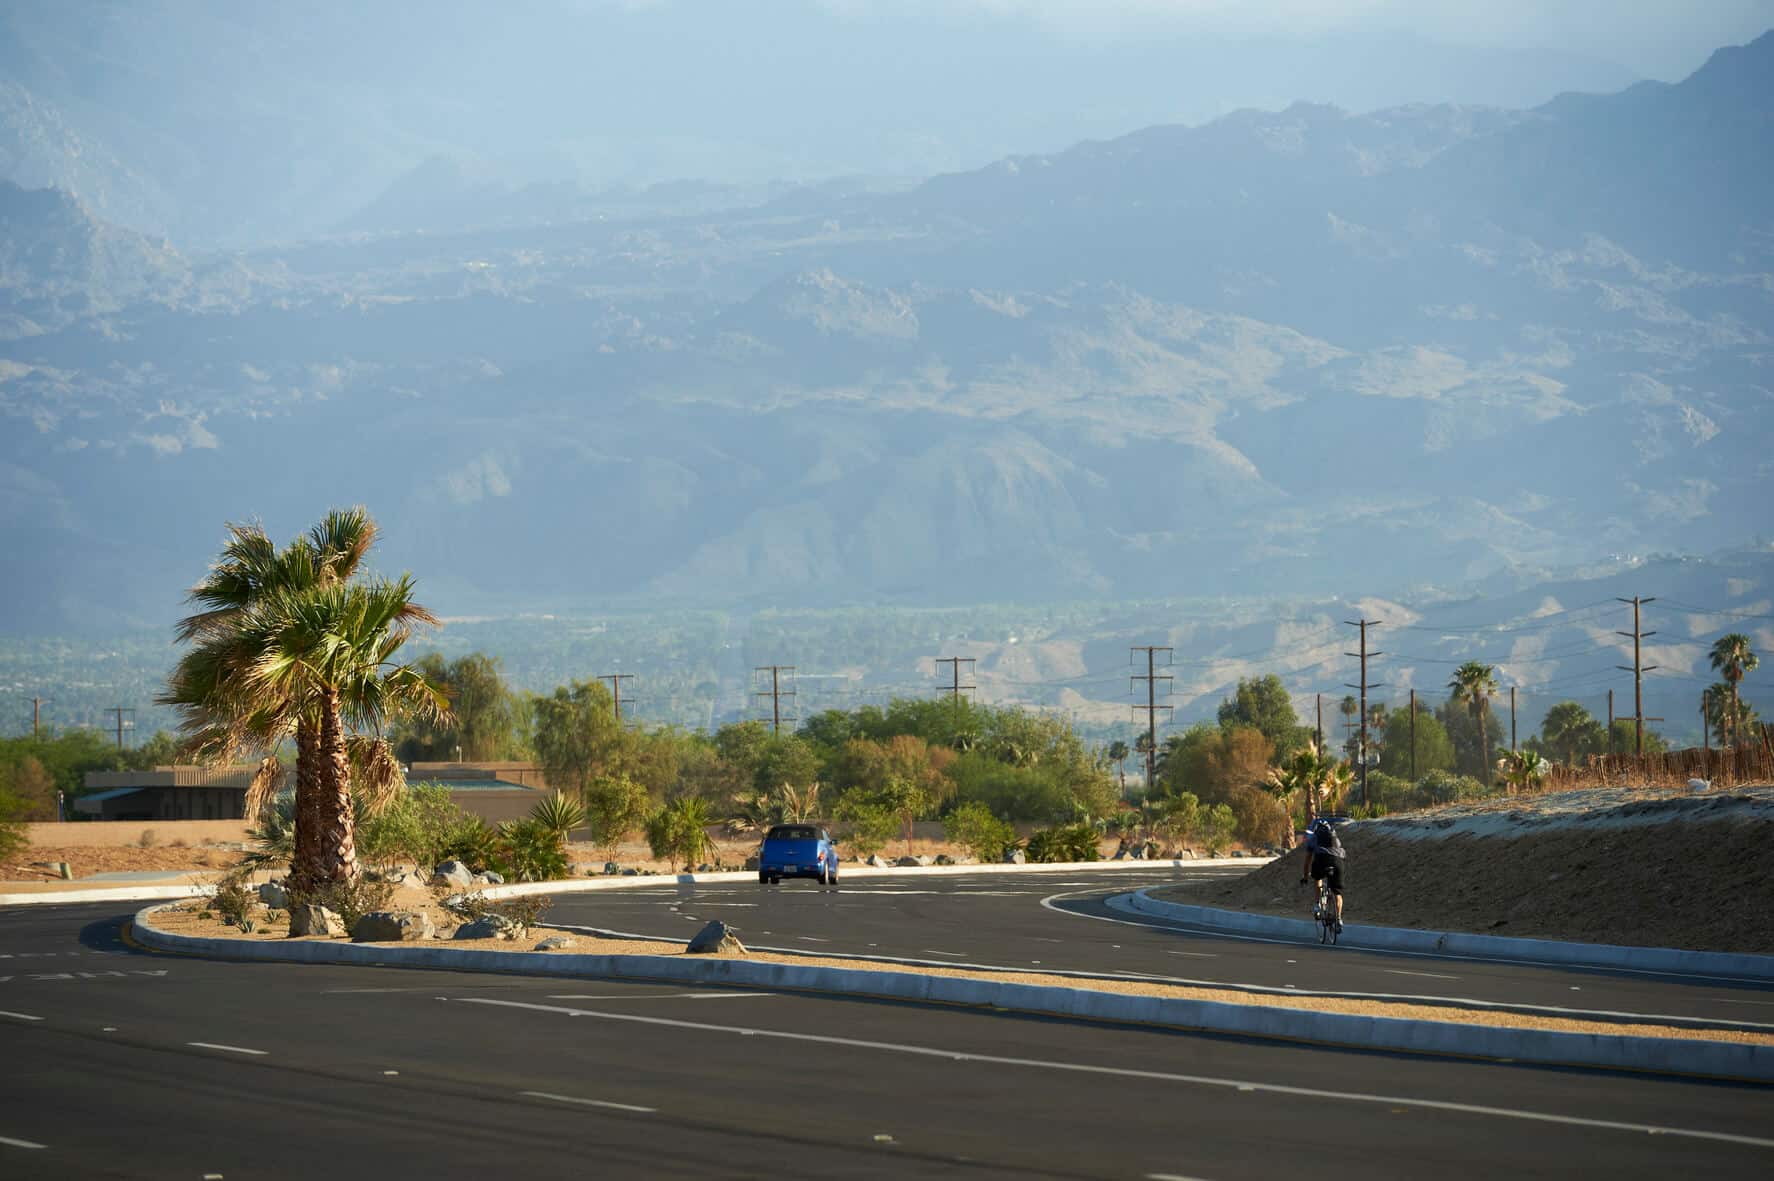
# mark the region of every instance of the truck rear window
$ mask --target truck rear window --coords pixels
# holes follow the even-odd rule
[[[778,839],[789,840],[813,840],[818,839],[818,830],[811,826],[776,826],[768,831],[766,839],[774,840]]]

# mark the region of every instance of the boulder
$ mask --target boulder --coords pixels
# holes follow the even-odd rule
[[[707,863],[702,863],[695,868],[694,872],[698,874],[705,874],[714,872],[714,867]]]
[[[436,931],[429,918],[421,912],[407,912],[382,911],[366,914],[357,921],[351,932],[352,942],[408,942],[435,938]]]
[[[1138,853],[1131,853],[1127,848],[1118,848],[1110,859],[1116,861],[1128,859],[1130,856],[1137,857]]]
[[[522,934],[523,929],[513,920],[498,914],[487,914],[481,918],[458,927],[451,938],[457,940],[484,939],[515,940]]]
[[[281,881],[274,881],[261,884],[257,889],[258,897],[263,904],[272,909],[286,909],[289,905],[289,900],[286,888]]]
[[[622,871],[622,867],[617,863],[613,861],[606,861],[602,871],[606,875],[619,875]]]
[[[754,854],[746,858],[744,865],[745,871],[755,871],[759,868],[760,860],[758,856]]]
[[[919,858],[910,855],[898,858],[894,864],[899,867],[919,867],[922,863]]]
[[[745,955],[745,948],[729,926],[723,922],[716,920],[708,923],[690,942],[686,949],[687,954],[722,954]]]
[[[630,867],[621,870],[621,876],[641,876],[641,870],[634,867]]]
[[[970,855],[963,855],[954,859],[952,863],[956,865],[962,865],[962,866],[979,864],[978,859]]]
[[[867,866],[878,868],[886,868],[891,867],[893,863],[877,853],[869,856],[866,862]]]
[[[305,903],[290,907],[290,933],[291,937],[308,936],[341,937],[347,933],[341,916],[335,912],[317,904]]]
[[[1230,854],[1231,857],[1236,858],[1244,858],[1249,855],[1243,850],[1233,850]]]
[[[576,941],[565,936],[551,936],[540,941],[535,947],[535,951],[563,950],[574,946]]]
[[[938,854],[934,860],[934,865],[947,866],[956,864],[955,859],[947,854]]]
[[[1014,848],[1009,850],[1004,854],[1003,863],[1008,864],[1025,864],[1027,860],[1026,852],[1020,848]]]
[[[433,886],[451,887],[465,889],[475,884],[475,877],[465,864],[455,859],[439,864],[436,868],[430,882]]]
[[[490,884],[499,885],[505,884],[505,880],[502,875],[496,871],[488,870],[477,876]]]

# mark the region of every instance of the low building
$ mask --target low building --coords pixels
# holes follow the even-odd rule
[[[244,818],[245,797],[256,769],[252,764],[212,768],[193,766],[161,766],[149,771],[87,772],[84,777],[86,792],[73,802],[74,812],[101,820],[223,820]]]
[[[525,817],[549,791],[540,766],[532,762],[508,761],[491,761],[479,763],[414,762],[407,769],[407,779],[410,784],[432,783],[450,790],[452,804],[492,825]]]

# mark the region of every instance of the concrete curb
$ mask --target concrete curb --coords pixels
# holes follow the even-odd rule
[[[48,904],[113,901],[134,901],[196,897],[214,893],[214,884],[194,884],[151,886],[130,886],[73,891],[60,891],[23,894],[0,894],[0,907]]]
[[[1190,860],[1130,860],[1068,863],[1000,864],[881,868],[862,866],[841,867],[842,880],[897,875],[951,875],[977,873],[1063,872],[1179,868],[1259,867],[1269,859],[1252,857]],[[539,893],[561,893],[671,885],[756,881],[756,871],[728,871],[704,874],[656,874],[633,876],[613,875],[488,887],[488,897],[510,897]],[[0,906],[92,901],[151,900],[196,896],[214,892],[213,883],[184,886],[142,886],[21,894],[0,893]]]
[[[139,943],[159,951],[259,962],[324,963],[680,983],[810,992],[991,1009],[1036,1015],[1303,1042],[1339,1047],[1768,1082],[1774,1082],[1774,1048],[1717,1042],[1527,1030],[1108,993],[1093,990],[902,972],[818,967],[721,958],[454,950],[442,945],[359,945],[320,941],[263,943],[176,935],[153,927],[151,906],[137,913],[132,934]]]
[[[1774,979],[1774,956],[1637,947],[1380,927],[1348,923],[1338,939],[1340,947],[1518,961],[1554,966],[1625,969],[1681,975],[1708,976],[1764,981]],[[1152,897],[1147,889],[1108,900],[1111,907],[1219,931],[1312,942],[1317,940],[1316,924],[1304,919],[1292,919],[1176,903]]]

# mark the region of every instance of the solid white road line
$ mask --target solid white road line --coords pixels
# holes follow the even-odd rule
[[[657,1112],[657,1108],[550,1093],[531,1091],[521,1091],[520,1095],[567,1103],[602,1108],[649,1114]]]
[[[0,1016],[12,1018],[25,1021],[43,1021],[42,1017],[16,1012],[0,1010]]]
[[[47,1145],[20,1139],[0,1136],[0,1144],[26,1149],[40,1150],[45,1149]]]
[[[753,997],[774,997],[780,995],[766,992],[722,992],[691,992],[635,994],[548,994],[548,999],[591,1000],[600,1001],[606,1000],[663,999],[743,999]]]
[[[968,953],[955,952],[926,948],[920,950],[921,954],[932,954],[949,957],[965,957]]]
[[[1218,1077],[963,1052],[952,1049],[778,1030],[722,1025],[624,1013],[612,1013],[484,997],[464,997],[457,1002],[558,1014],[573,1017],[854,1048],[956,1061],[1184,1084],[1323,1100],[1403,1107],[1567,1126],[1675,1136],[1774,1149],[1774,1139],[1737,1134],[1571,1116],[1448,1101],[1329,1090]]]
[[[212,1043],[193,1041],[185,1043],[189,1046],[254,1056],[264,1056],[269,1053],[263,1050]]]

